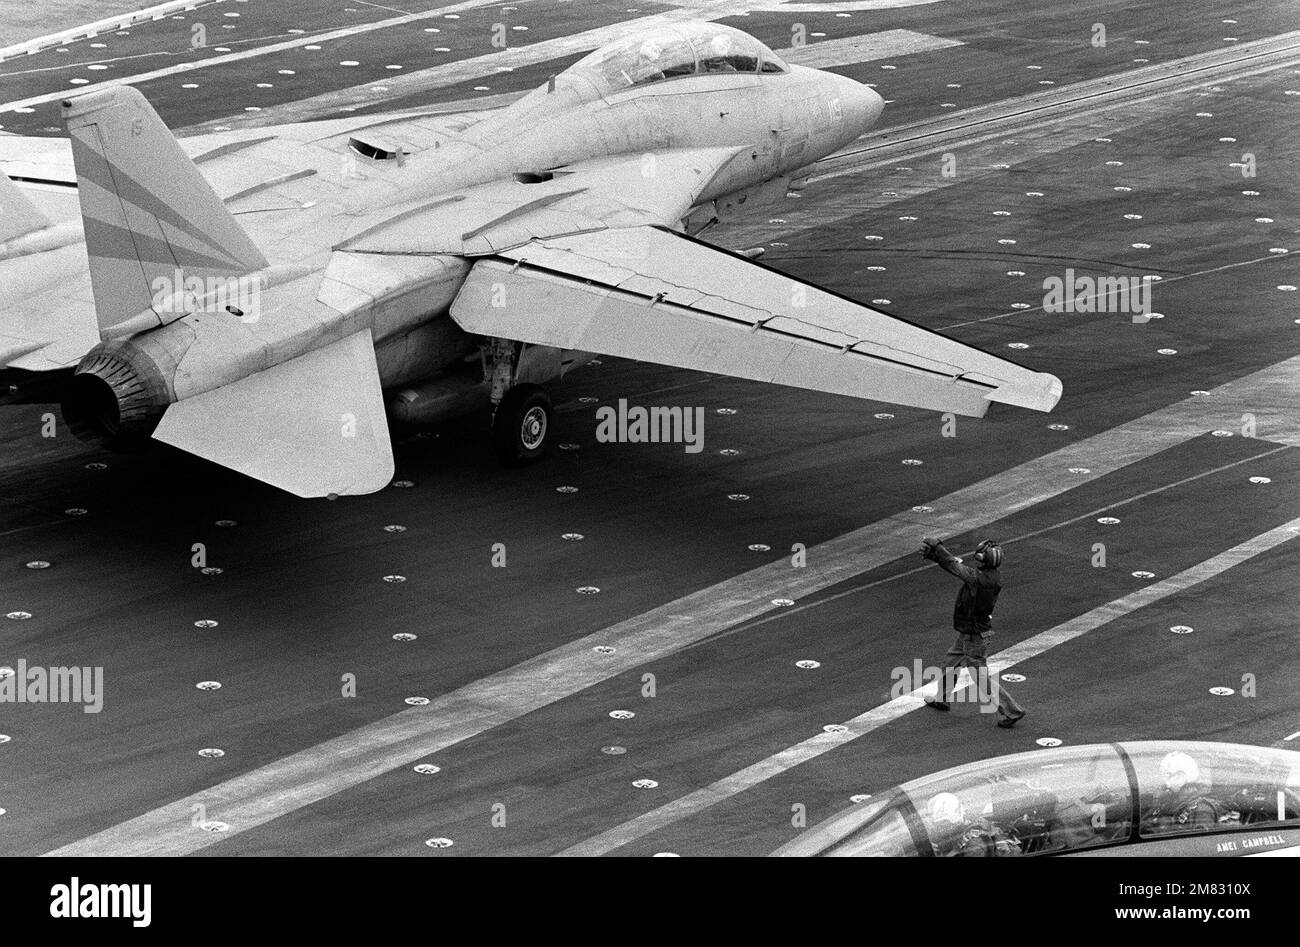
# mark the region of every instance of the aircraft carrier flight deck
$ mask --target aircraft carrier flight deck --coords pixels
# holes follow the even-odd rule
[[[1202,741],[1300,749],[1300,591],[1300,105],[1300,9],[1285,0],[1024,2],[498,2],[218,0],[106,26],[89,38],[57,35],[118,11],[69,3],[62,22],[37,27],[0,13],[0,46],[32,46],[0,60],[0,165],[38,207],[73,198],[20,160],[14,141],[64,139],[63,100],[99,86],[137,89],[180,141],[301,122],[506,108],[598,49],[636,31],[699,19],[744,31],[790,66],[825,70],[873,88],[885,110],[865,134],[816,162],[774,202],[741,204],[694,237],[744,261],[1061,380],[1050,412],[995,402],[981,419],[589,351],[547,390],[554,405],[544,455],[533,464],[499,464],[485,410],[450,424],[392,429],[392,483],[368,494],[308,499],[171,445],[118,453],[74,437],[56,405],[36,400],[0,406],[0,666],[101,667],[101,708],[34,702],[0,704],[0,852],[12,855],[767,855],[846,807],[927,774],[1007,754],[1122,741]],[[931,536],[968,563],[982,539],[1000,543],[1002,586],[987,658],[1029,714],[1008,728],[967,702],[939,715],[896,687],[897,672],[944,659],[958,583],[917,554]],[[1051,306],[1050,280],[1129,278],[1151,296],[1142,314]],[[669,406],[700,422],[696,444],[629,437],[628,411]]]

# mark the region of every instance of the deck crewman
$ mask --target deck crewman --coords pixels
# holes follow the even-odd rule
[[[937,563],[944,569],[963,581],[954,607],[953,624],[958,637],[947,653],[940,678],[938,700],[926,700],[926,704],[936,710],[948,711],[950,696],[954,689],[960,666],[964,665],[970,668],[982,701],[993,692],[996,696],[999,728],[1011,728],[1027,713],[999,682],[989,680],[986,657],[987,639],[993,635],[991,617],[1001,586],[999,568],[1003,560],[1002,547],[992,540],[983,540],[973,555],[976,566],[967,565],[947,550],[939,540],[927,536],[923,541],[923,557]]]

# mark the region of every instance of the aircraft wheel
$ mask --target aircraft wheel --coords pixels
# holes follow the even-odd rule
[[[493,425],[493,431],[497,452],[502,462],[508,465],[521,465],[537,460],[543,454],[552,419],[552,403],[545,391],[538,385],[526,384],[514,387],[507,392],[497,409]]]

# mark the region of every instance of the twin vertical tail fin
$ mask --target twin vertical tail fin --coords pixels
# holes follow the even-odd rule
[[[124,330],[150,327],[169,321],[164,302],[185,291],[195,278],[210,287],[212,279],[231,280],[265,268],[268,263],[141,93],[131,86],[121,84],[63,101],[63,117],[71,139],[94,299],[101,337],[125,334]]]

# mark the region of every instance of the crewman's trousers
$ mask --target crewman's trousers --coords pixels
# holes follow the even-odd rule
[[[947,653],[943,668],[940,699],[944,703],[948,703],[959,675],[959,668],[964,665],[970,669],[982,705],[986,696],[996,695],[998,713],[1008,717],[1018,717],[1024,713],[1024,709],[1011,695],[1000,680],[993,679],[987,670],[986,651],[986,639],[980,635],[959,633],[953,645]]]

